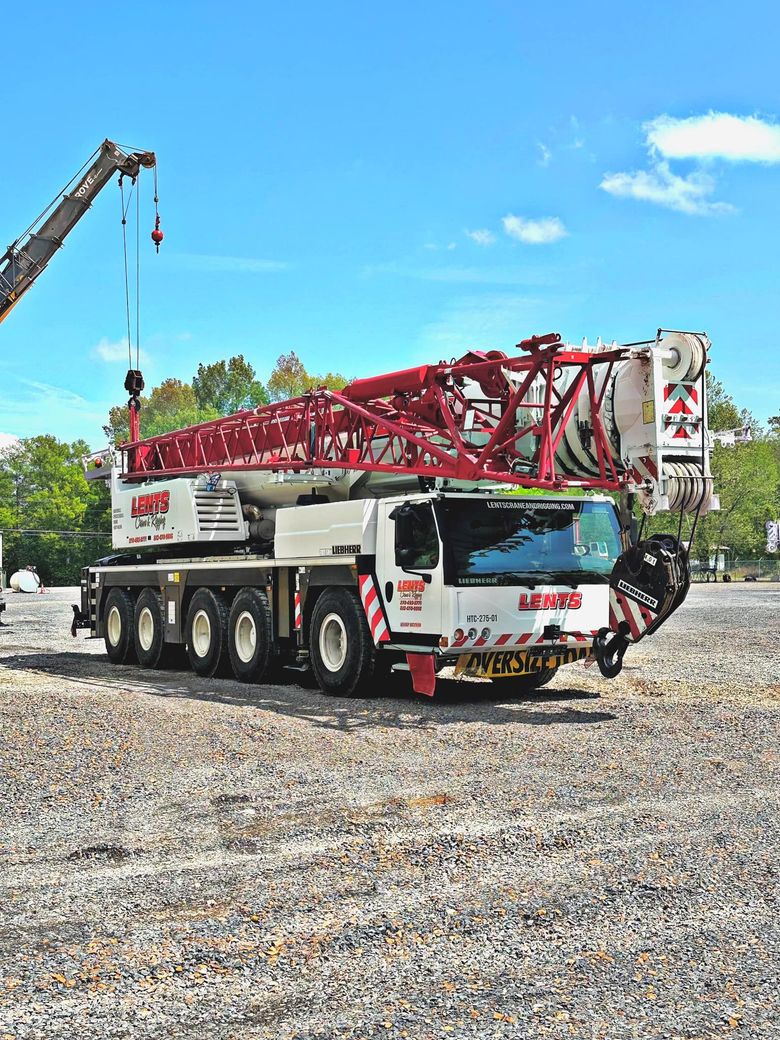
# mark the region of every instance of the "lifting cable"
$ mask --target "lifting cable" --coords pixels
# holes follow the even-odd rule
[[[136,186],[136,365],[136,369],[140,369],[140,175]]]
[[[124,174],[120,174],[119,179],[124,271],[125,305],[128,354],[128,366],[132,371],[132,332],[129,265],[127,235],[127,217],[132,201],[134,190],[136,199],[135,214],[136,222],[135,321],[135,338],[136,370],[140,369],[141,294],[140,283],[140,187],[139,173],[133,180],[126,202],[124,190]],[[151,237],[158,253],[164,237],[160,227],[157,166],[153,167],[154,183],[155,224]]]
[[[123,244],[125,299],[128,349],[128,367],[132,370],[132,342],[130,308],[129,273],[128,268],[127,233],[127,214],[133,194],[133,187],[131,187],[126,207],[125,203],[123,178],[120,174],[119,185],[120,189],[121,217]]]

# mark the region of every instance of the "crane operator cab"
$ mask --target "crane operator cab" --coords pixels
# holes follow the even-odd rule
[[[551,676],[559,664],[587,656],[597,633],[608,621],[610,576],[621,551],[620,527],[614,503],[607,497],[568,498],[487,494],[444,493],[379,504],[385,515],[380,517],[376,571],[391,633],[400,645],[432,648],[438,668],[454,664],[458,673],[493,677],[540,676],[541,664]]]

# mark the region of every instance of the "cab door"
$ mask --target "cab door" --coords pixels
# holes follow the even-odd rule
[[[382,502],[377,559],[377,577],[394,641],[403,641],[403,635],[432,635],[438,638],[442,631],[443,574],[442,547],[432,503],[428,500],[399,503]]]

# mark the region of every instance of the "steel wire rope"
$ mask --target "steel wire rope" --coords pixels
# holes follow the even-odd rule
[[[125,207],[123,178],[120,174],[119,186],[120,190],[120,201],[122,216],[123,255],[124,261],[125,305],[126,313],[128,348],[128,367],[132,370],[132,341],[131,326],[129,280],[126,225],[127,221],[126,217],[132,197],[133,190],[132,186],[128,198],[127,207]]]
[[[136,369],[140,369],[140,169],[136,186]]]

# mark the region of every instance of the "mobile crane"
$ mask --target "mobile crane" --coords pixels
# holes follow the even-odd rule
[[[8,248],[0,260],[0,323],[4,320],[21,298],[31,287],[63,244],[66,237],[90,207],[94,199],[116,173],[121,181],[126,176],[134,183],[142,167],[156,169],[156,157],[152,151],[127,152],[107,138],[90,157],[81,169],[26,230]],[[155,226],[152,232],[152,240],[158,250],[164,236],[160,226],[159,213],[156,213]],[[0,576],[0,615],[6,609]],[[155,178],[155,208],[157,204],[157,191]]]
[[[156,168],[156,158],[153,152],[127,152],[111,141],[105,140],[78,173],[54,199],[28,229],[11,244],[0,260],[0,323],[4,320],[21,298],[31,287],[63,244],[64,240],[90,207],[95,198],[116,173],[135,181],[142,167]],[[157,247],[162,241],[158,215],[152,237]]]
[[[85,569],[72,625],[104,639],[110,661],[161,668],[175,645],[185,646],[192,669],[205,678],[228,671],[246,683],[268,682],[282,664],[310,669],[322,691],[346,696],[364,691],[390,670],[409,670],[415,692],[433,695],[438,671],[451,664],[459,674],[486,676],[522,693],[540,687],[563,665],[594,656],[604,676],[618,675],[626,648],[657,629],[684,600],[690,581],[689,559],[681,538],[682,518],[717,508],[710,471],[704,372],[710,343],[704,334],[659,330],[654,339],[625,345],[569,346],[556,333],[524,340],[516,357],[495,350],[353,381],[339,391],[319,387],[301,396],[145,440],[139,439],[137,373],[129,372],[131,440],[86,460],[86,474],[111,484],[114,554]],[[678,533],[643,539],[631,514],[635,500],[647,516],[666,510],[680,513]]]

